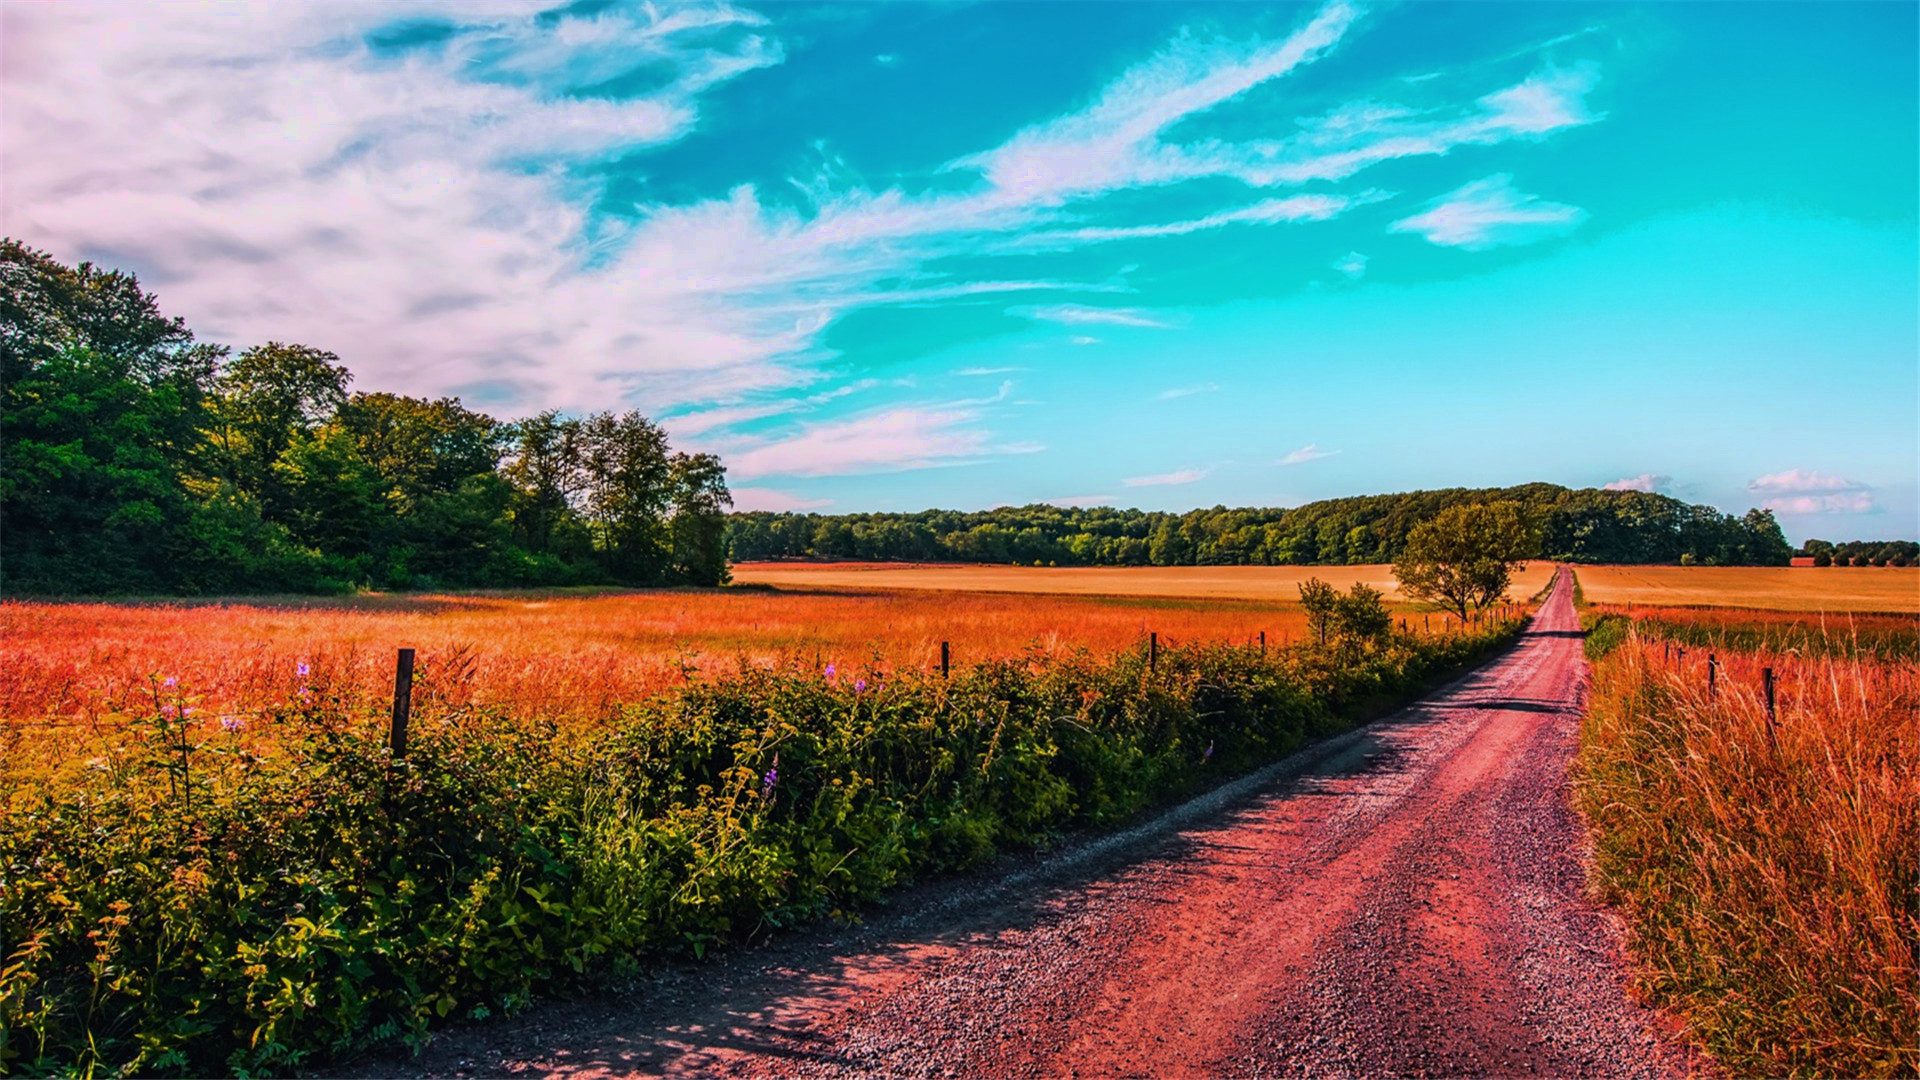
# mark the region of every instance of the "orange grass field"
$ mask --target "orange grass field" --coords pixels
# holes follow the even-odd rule
[[[948,578],[960,590],[838,587],[831,572],[810,588],[622,591],[565,591],[136,603],[0,602],[0,717],[17,720],[94,717],[153,709],[155,687],[190,698],[201,715],[268,709],[293,700],[304,688],[371,706],[390,694],[396,648],[418,649],[420,697],[430,704],[503,704],[530,715],[591,713],[681,681],[691,672],[730,671],[740,660],[928,666],[938,663],[939,642],[951,642],[955,664],[1011,655],[1030,649],[1110,651],[1137,645],[1152,631],[1164,641],[1250,641],[1263,630],[1275,644],[1302,635],[1306,622],[1293,600],[1306,573],[1294,568],[1241,576],[1256,599],[1231,599],[1191,590],[1220,588],[1222,579],[1155,569],[1121,571],[1138,596],[1042,595],[1002,592],[1027,574],[1054,576],[1068,571],[989,569]],[[1379,578],[1374,567],[1316,568],[1339,587]],[[1512,593],[1527,596],[1551,573],[1542,563]],[[894,585],[893,572],[854,571],[875,585]]]
[[[1599,604],[1641,604],[1675,606],[1712,606],[1807,612],[1835,612],[1920,613],[1920,568],[1712,567],[1643,566],[1578,566],[1575,571],[1587,601]]]
[[[390,694],[396,648],[417,648],[422,696],[429,702],[507,704],[528,715],[594,712],[683,680],[690,668],[710,673],[731,669],[739,660],[928,666],[938,663],[939,642],[951,641],[955,664],[1010,655],[1029,649],[1110,651],[1139,644],[1151,630],[1164,641],[1252,639],[1263,630],[1274,643],[1303,634],[1305,622],[1296,605],[1265,601],[1018,596],[989,593],[667,590],[638,592],[484,594],[188,603],[0,603],[0,718],[89,717],[152,709],[156,685],[192,700],[202,715],[267,708],[294,700],[303,687],[371,706]]]
[[[748,562],[733,567],[735,582],[790,587],[939,590],[1143,597],[1227,598],[1297,601],[1299,583],[1317,577],[1343,590],[1358,582],[1383,591],[1390,600],[1403,600],[1389,565],[1310,566],[1051,567],[951,564]],[[1552,577],[1554,564],[1537,560],[1516,575],[1509,595],[1526,598],[1544,589]]]

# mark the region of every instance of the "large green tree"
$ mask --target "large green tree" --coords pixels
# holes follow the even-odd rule
[[[1412,529],[1393,570],[1403,592],[1416,599],[1427,601],[1466,620],[1478,609],[1503,599],[1514,573],[1538,552],[1539,538],[1536,529],[1526,520],[1518,503],[1505,501],[1450,507]]]

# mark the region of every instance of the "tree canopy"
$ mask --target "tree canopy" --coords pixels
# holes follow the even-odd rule
[[[1466,621],[1474,611],[1503,599],[1515,572],[1538,553],[1539,535],[1515,501],[1450,506],[1412,529],[1392,568],[1403,592],[1414,599],[1430,602]]]
[[[1341,565],[1394,562],[1414,528],[1451,506],[1511,501],[1540,529],[1542,557],[1578,563],[1679,563],[1684,555],[1704,565],[1784,565],[1792,553],[1770,511],[1755,510],[1739,517],[1649,492],[1578,489],[1538,483],[1498,489],[1449,489],[1324,500],[1289,509],[1212,507],[1179,514],[1108,508],[1066,508],[1042,504],[974,512],[942,511],[833,515],[757,512],[732,514],[727,523],[733,559],[807,558],[1077,565]]]
[[[565,584],[716,584],[726,581],[725,514],[731,503],[721,462],[711,455],[675,453],[661,428],[635,412],[570,417],[551,412],[506,424],[449,398],[351,391],[352,374],[336,354],[303,344],[272,342],[237,352],[196,342],[181,320],[167,317],[134,277],[81,264],[72,268],[10,239],[0,247],[0,587],[11,593],[188,593]]]

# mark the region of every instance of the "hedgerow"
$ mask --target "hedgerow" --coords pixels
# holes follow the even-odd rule
[[[951,680],[920,673],[756,668],[629,706],[607,727],[561,726],[484,710],[456,710],[418,723],[405,758],[393,759],[371,719],[301,697],[273,714],[271,746],[191,719],[189,705],[157,696],[154,715],[63,770],[14,787],[0,822],[0,1073],[276,1074],[380,1044],[418,1045],[435,1023],[521,1009],[538,993],[567,993],[653,958],[701,954],[759,931],[858,907],[903,882],[974,866],[1002,851],[1043,846],[1068,831],[1106,826],[1330,735],[1470,664],[1518,631],[1510,621],[1475,634],[1284,649],[1196,645],[1105,657],[1032,655],[956,671]]]

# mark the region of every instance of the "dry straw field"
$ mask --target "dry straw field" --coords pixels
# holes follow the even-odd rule
[[[1920,568],[1704,567],[1652,566],[1581,566],[1577,573],[1587,601],[1603,604],[1640,604],[1674,606],[1716,606],[1799,612],[1864,612],[1920,614]]]
[[[801,588],[932,590],[1130,597],[1228,598],[1277,601],[1297,601],[1300,582],[1317,577],[1343,589],[1360,582],[1385,593],[1391,601],[1403,601],[1390,565],[1308,566],[1049,567],[949,564],[757,562],[735,565],[734,577],[737,582]],[[1553,563],[1535,561],[1517,575],[1510,594],[1521,598],[1545,589],[1553,574]]]

